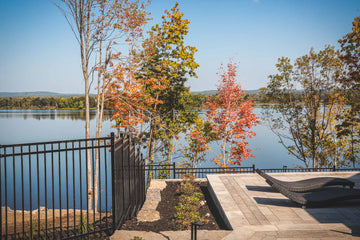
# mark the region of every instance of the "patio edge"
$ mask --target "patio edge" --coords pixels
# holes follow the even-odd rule
[[[209,176],[211,176],[212,175],[207,175],[208,186],[207,187],[210,195],[213,200],[217,210],[218,210],[220,216],[228,231],[229,230],[233,230],[233,229],[226,215],[224,210],[221,205],[215,193],[211,184],[211,181],[209,181]]]

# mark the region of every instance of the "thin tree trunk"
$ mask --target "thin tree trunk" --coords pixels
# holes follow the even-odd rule
[[[91,209],[92,209],[92,178],[91,163],[91,159],[90,143],[88,140],[86,145],[88,146],[87,152],[87,177],[88,201],[88,208]],[[85,83],[86,88],[85,101],[85,105],[86,117],[85,115],[86,121],[85,127],[86,131],[86,137],[87,139],[90,138],[90,113],[89,100],[88,79]]]
[[[101,83],[102,63],[102,40],[100,40],[99,45],[99,65],[98,74],[97,79],[98,77],[97,86],[97,101],[96,122],[96,138],[100,138],[101,136],[102,123],[101,102],[102,98],[100,97],[101,91],[100,87]],[[98,190],[99,162],[100,161],[99,156],[99,150],[100,149],[96,148],[95,152],[95,156],[94,177],[94,190],[93,194],[94,198],[94,211],[96,212],[98,208]],[[101,33],[101,38],[99,39],[103,39],[103,33]],[[95,145],[98,146],[98,142],[96,141]]]
[[[148,144],[147,155],[145,165],[149,165],[150,163],[151,148],[152,144],[152,137],[153,131],[152,124],[152,120],[151,118],[150,125],[149,141]]]
[[[84,17],[81,22],[79,31],[80,33],[80,38],[81,60],[83,73],[85,84],[85,137],[86,139],[90,138],[90,115],[89,92],[89,81],[88,62],[89,56],[90,26],[90,10]],[[86,154],[87,158],[86,161],[87,167],[87,182],[88,204],[88,209],[92,209],[92,185],[91,162],[91,152],[89,147]],[[90,142],[87,141],[85,146],[90,147]],[[84,9],[90,8],[91,5],[89,5]],[[91,3],[86,3],[89,4]]]
[[[226,163],[226,140],[224,137],[223,142],[221,148],[222,148],[223,160],[224,168],[227,164]]]
[[[84,73],[85,85],[85,137],[86,139],[90,138],[90,115],[89,94],[89,77],[87,72],[86,69]],[[86,156],[87,166],[87,182],[88,202],[88,208],[91,209],[92,207],[92,196],[91,198],[92,192],[92,178],[91,163],[91,159],[90,142],[86,140],[86,147],[88,147]],[[83,69],[85,69],[84,66]]]
[[[171,141],[170,152],[170,160],[169,158],[170,163],[171,165],[173,161],[174,147],[175,149],[174,144],[174,136]]]

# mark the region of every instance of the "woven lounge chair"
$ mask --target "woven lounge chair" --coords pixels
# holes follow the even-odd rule
[[[360,189],[354,189],[334,187],[324,188],[314,192],[293,192],[275,183],[268,181],[268,182],[274,189],[278,191],[285,196],[295,202],[301,204],[303,208],[310,207],[323,206],[329,204],[333,204],[341,201],[358,199],[360,200]]]
[[[269,184],[272,185],[269,183],[274,183],[292,192],[305,192],[312,191],[323,188],[323,187],[327,186],[342,185],[343,187],[348,186],[349,186],[351,190],[353,188],[355,183],[347,179],[342,178],[326,177],[320,177],[302,180],[298,181],[290,182],[282,181],[272,177],[258,169],[256,169],[256,172],[261,176],[266,179]]]

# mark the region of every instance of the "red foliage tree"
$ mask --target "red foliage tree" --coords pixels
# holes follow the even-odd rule
[[[236,82],[237,72],[238,65],[230,62],[225,70],[224,65],[221,65],[219,74],[219,84],[217,88],[218,92],[215,96],[209,97],[207,102],[205,103],[204,108],[207,109],[207,118],[212,121],[213,130],[217,135],[217,140],[221,141],[221,153],[217,154],[217,158],[212,159],[216,164],[222,167],[227,167],[232,164],[241,165],[242,159],[246,159],[249,157],[254,157],[250,149],[247,148],[248,144],[245,140],[247,138],[251,138],[257,134],[249,129],[257,123],[257,118],[253,111],[253,104],[251,100],[245,100],[245,93],[242,89],[240,84]]]

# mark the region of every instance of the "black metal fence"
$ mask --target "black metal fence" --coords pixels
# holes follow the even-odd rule
[[[188,168],[178,167],[174,164],[145,166],[140,150],[136,148],[129,137],[121,135],[119,140],[115,142],[115,137],[112,132],[111,137],[22,144],[0,146],[0,217],[1,221],[0,234],[0,239],[57,239],[88,238],[99,239],[107,237],[122,225],[124,221],[135,216],[144,203],[145,197],[146,180],[155,178],[170,179],[175,179],[190,175],[200,178],[205,178],[207,174],[240,173],[254,173],[257,166],[245,167],[234,167]],[[289,168],[285,167],[277,169],[261,169],[265,172],[310,172],[355,171],[360,169],[330,168],[303,169],[299,168]],[[98,194],[98,199],[94,195],[95,189]]]
[[[152,165],[146,165],[145,169],[147,177],[150,175],[152,179],[178,179],[184,176],[190,175],[199,178],[206,178],[206,174],[230,174],[251,173],[255,173],[256,165],[254,164],[250,167],[216,167],[194,168],[189,168],[177,167],[175,163],[170,164]],[[288,168],[287,166],[283,166],[283,168],[261,169],[264,172],[269,173],[292,172],[329,172],[360,171],[360,168],[338,168],[334,167],[328,168]]]
[[[315,168],[288,168],[287,166],[283,166],[283,168],[265,169],[260,169],[264,172],[269,173],[288,172],[333,172],[360,171],[360,168],[339,168],[333,167]]]
[[[139,153],[135,153],[135,148],[128,138],[124,137],[115,143],[114,133],[110,137],[49,142],[9,145],[0,145],[0,217],[1,221],[0,234],[0,239],[52,239],[91,238],[96,239],[103,238],[109,235],[125,220],[133,217],[142,205],[145,197],[144,172],[144,162]],[[94,192],[94,186],[98,186],[98,197],[95,203]],[[87,169],[92,169],[88,175]]]
[[[177,167],[175,162],[171,164],[151,165],[145,165],[145,170],[147,178],[145,179],[178,179],[183,176],[187,176],[191,175],[197,178],[205,178],[207,174],[220,174],[243,173],[254,173],[256,168],[254,164],[250,167],[215,167],[193,168]]]
[[[112,144],[113,147],[111,151],[115,153],[113,156],[113,181],[114,224],[114,229],[118,229],[123,224],[125,220],[130,219],[135,216],[142,206],[145,200],[145,166],[144,161],[139,149],[135,150],[135,145],[132,143],[130,138],[121,136],[119,140],[114,144]]]

